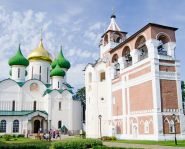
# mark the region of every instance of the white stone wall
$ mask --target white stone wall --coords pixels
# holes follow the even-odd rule
[[[73,101],[71,93],[70,93],[67,91],[65,91],[61,94],[60,95],[57,91],[53,91],[50,95],[50,105],[51,110],[49,110],[49,120],[51,120],[51,129],[58,129],[58,121],[62,121],[62,126],[64,125],[69,129],[67,130],[74,131],[80,131],[78,130],[82,129],[82,122],[81,107],[80,102],[76,101]],[[59,110],[59,102],[61,102],[61,110]]]
[[[37,79],[39,80],[40,78],[40,74],[41,76],[41,81],[45,83],[46,84],[50,83],[50,63],[46,61],[38,60],[36,61],[30,61],[29,66],[28,75],[28,79]],[[41,74],[40,71],[40,66],[41,68]],[[33,74],[32,72],[33,70]]]
[[[64,78],[60,76],[53,76],[52,79],[52,88],[55,89],[62,89],[63,84],[64,82]]]
[[[26,75],[25,77],[26,73],[25,66],[17,65],[15,65],[11,67],[12,75],[11,74],[11,79],[12,79],[18,82],[24,82],[25,80]],[[19,76],[18,73],[18,69],[19,71]]]

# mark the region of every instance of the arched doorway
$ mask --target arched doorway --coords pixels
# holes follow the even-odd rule
[[[40,121],[39,120],[35,120],[34,123],[34,133],[38,133],[40,126]]]

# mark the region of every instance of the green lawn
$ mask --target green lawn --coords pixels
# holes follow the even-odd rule
[[[181,147],[185,147],[185,140],[181,140],[177,141],[178,145],[175,145],[174,141],[153,141],[139,140],[116,140],[111,142],[115,142],[122,143],[135,144],[139,144],[154,145],[168,146]]]

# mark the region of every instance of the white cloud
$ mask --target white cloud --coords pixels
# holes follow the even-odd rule
[[[75,48],[71,49],[67,52],[69,53],[66,53],[67,58],[68,57],[71,57],[84,58],[82,59],[87,58],[91,58],[96,59],[98,56],[97,52],[92,52],[87,50],[83,50]]]
[[[75,64],[77,65],[73,65],[69,70],[67,73],[67,80],[71,85],[77,87],[75,88],[80,88],[84,86],[84,71],[83,71],[85,67],[86,64]]]
[[[41,28],[43,29],[44,43],[45,48],[51,53],[53,57],[57,56],[61,43],[64,47],[64,54],[66,58],[70,60],[72,66],[69,71],[67,77],[72,86],[76,88],[79,87],[84,86],[83,70],[87,62],[92,61],[98,58],[98,54],[93,47],[97,48],[98,44],[101,34],[99,33],[104,24],[100,22],[96,22],[86,29],[82,18],[76,17],[84,11],[80,8],[65,10],[63,14],[58,16],[55,18],[49,18],[47,12],[35,11],[30,9],[23,11],[10,11],[6,8],[0,5],[0,43],[1,47],[0,50],[1,54],[0,59],[1,61],[0,68],[5,71],[0,71],[0,78],[7,78],[9,74],[9,67],[7,62],[10,57],[15,54],[15,53],[18,48],[18,44],[21,43],[21,48],[23,53],[26,57],[32,49],[36,48],[39,42]],[[88,43],[91,46],[87,46]]]

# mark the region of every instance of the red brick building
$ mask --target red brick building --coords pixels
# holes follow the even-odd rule
[[[178,139],[185,139],[185,117],[183,113],[180,76],[179,72],[180,62],[175,58],[176,43],[175,32],[177,28],[151,23],[148,24],[129,37],[127,37],[126,32],[121,31],[119,27],[116,23],[116,16],[112,14],[110,24],[107,29],[107,30],[102,36],[100,43],[100,57],[95,64],[87,64],[85,71],[85,80],[87,105],[86,116],[86,132],[88,137],[100,137],[100,120],[102,126],[101,130],[103,136],[115,136],[119,138],[130,139],[144,139],[155,140],[174,139],[174,134],[176,130]],[[173,119],[173,114],[177,115]],[[101,120],[97,117],[101,115]]]

